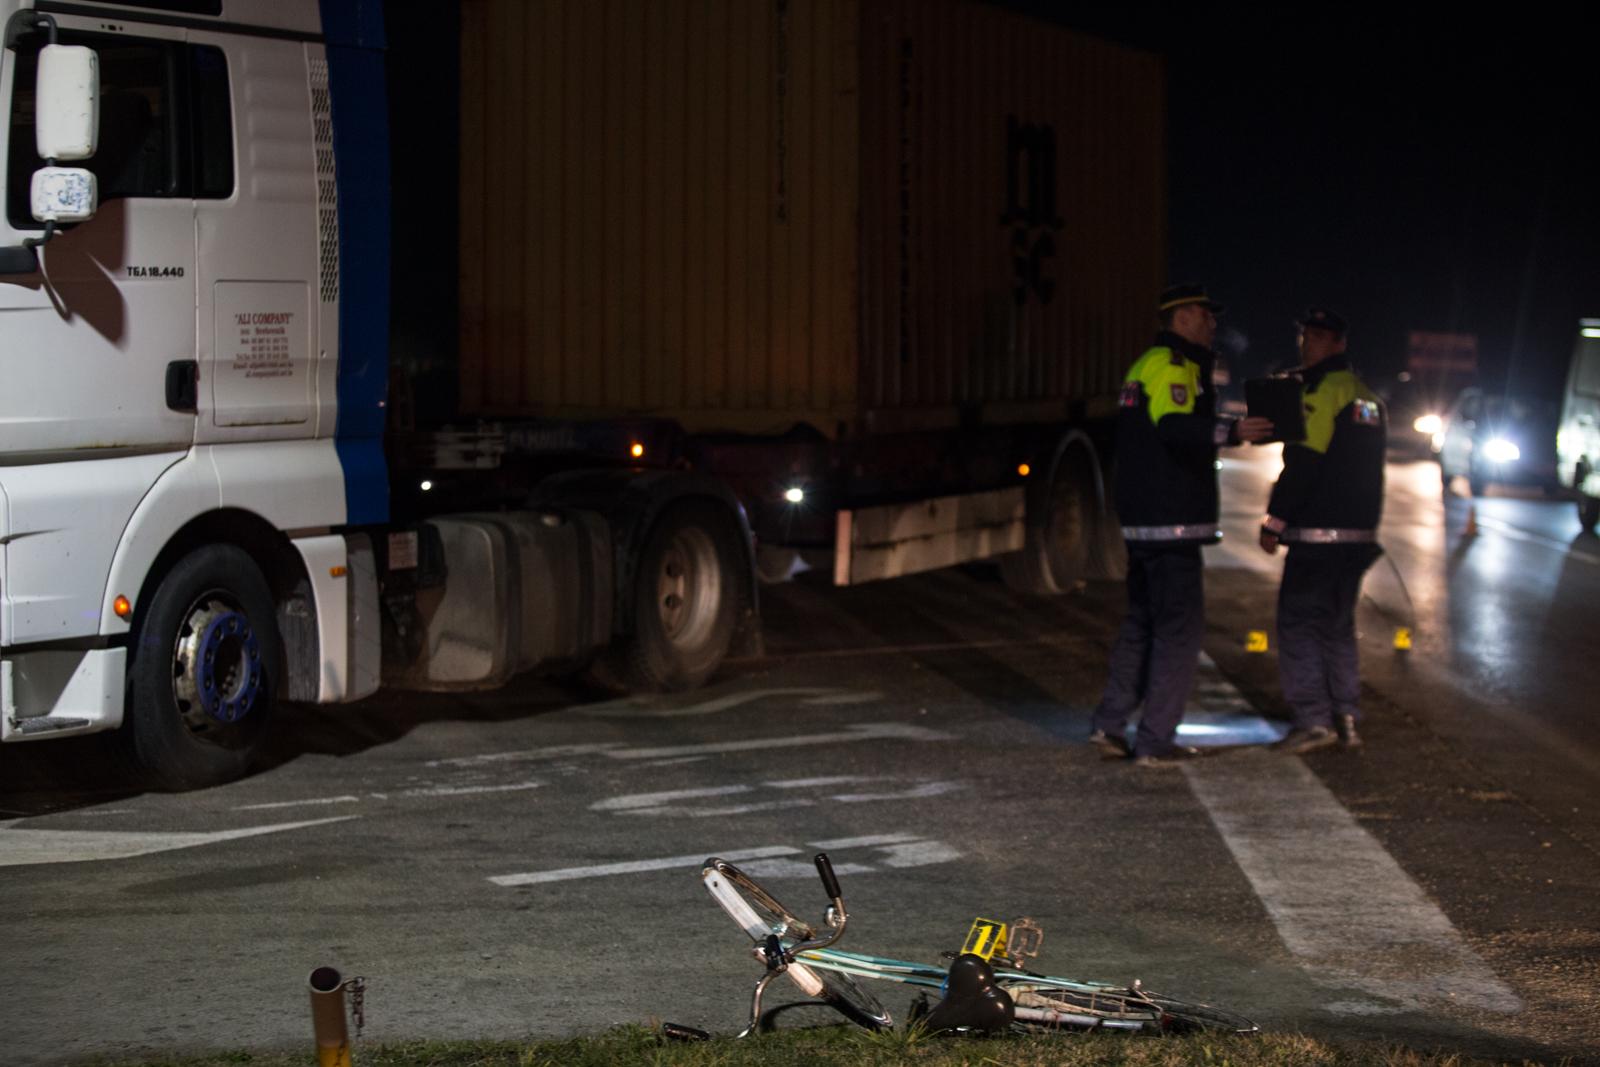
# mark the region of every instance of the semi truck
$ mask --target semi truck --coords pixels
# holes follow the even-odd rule
[[[104,732],[129,769],[152,788],[191,789],[248,772],[285,701],[345,705],[385,687],[443,690],[495,687],[526,671],[585,673],[614,687],[665,691],[703,684],[731,653],[758,651],[760,584],[819,566],[842,586],[988,558],[1015,587],[1043,594],[1118,572],[1120,540],[1104,491],[1109,421],[1122,368],[1146,342],[1164,269],[1162,67],[1155,56],[967,0],[478,1],[389,7],[399,46],[389,50],[383,6],[370,0],[0,0],[5,215],[0,227],[0,740],[9,745]]]

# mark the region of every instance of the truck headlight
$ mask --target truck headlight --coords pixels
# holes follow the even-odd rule
[[[1419,434],[1430,437],[1442,431],[1443,427],[1443,420],[1439,415],[1430,413],[1417,417],[1413,423],[1413,429]]]

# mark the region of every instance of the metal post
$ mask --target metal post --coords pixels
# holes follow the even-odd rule
[[[337,969],[324,966],[313,970],[309,977],[309,984],[312,1020],[319,1067],[352,1067],[345,1003],[345,983]]]

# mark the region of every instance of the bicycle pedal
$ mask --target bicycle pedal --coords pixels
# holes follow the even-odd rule
[[[693,1042],[709,1041],[712,1036],[709,1032],[685,1025],[668,1022],[662,1022],[660,1031],[663,1038],[674,1041]]]

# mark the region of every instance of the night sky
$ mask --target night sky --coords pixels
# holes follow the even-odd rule
[[[1375,6],[1248,8],[1238,4],[1136,4],[1072,6],[1015,4],[1164,53],[1168,65],[1169,250],[1171,279],[1203,281],[1229,308],[1223,338],[1238,369],[1248,374],[1293,359],[1293,317],[1309,303],[1325,304],[1350,320],[1352,355],[1373,382],[1402,368],[1409,329],[1476,333],[1484,385],[1558,395],[1581,317],[1600,317],[1600,137],[1594,115],[1600,91],[1588,25],[1529,7],[1493,10],[1500,21],[1443,21]]]

